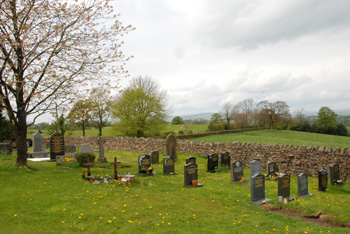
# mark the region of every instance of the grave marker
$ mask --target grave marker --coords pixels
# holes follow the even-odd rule
[[[260,174],[255,174],[255,175],[251,177],[251,200],[250,204],[255,204],[262,205],[269,201],[271,201],[271,199],[265,198],[265,176]]]
[[[235,160],[235,161],[231,163],[231,183],[236,183],[241,182],[241,181],[243,178],[243,162],[238,160]]]
[[[33,148],[32,157],[35,158],[41,158],[45,156],[45,152],[43,142],[43,135],[38,132],[34,134],[33,135]]]
[[[328,174],[327,170],[326,170],[323,169],[318,172],[318,191],[320,191],[325,192],[327,188],[328,180]]]
[[[151,154],[151,162],[152,164],[156,164],[159,163],[159,151],[152,151]]]
[[[230,153],[228,152],[223,152],[225,153],[221,153],[221,166],[226,166],[230,167],[230,158],[231,160]]]
[[[313,195],[308,193],[308,175],[306,173],[302,173],[298,175],[298,196],[302,197],[307,198]]]
[[[250,162],[250,175],[251,179],[254,175],[257,175],[261,174],[261,161],[259,160],[254,160]]]
[[[196,158],[194,157],[190,157],[186,159],[186,164],[191,163],[196,164]]]
[[[266,169],[266,177],[274,176],[276,172],[275,170],[276,166],[276,163],[274,162],[269,161],[267,164]]]
[[[11,155],[13,151],[13,147],[12,144],[8,143],[0,143],[0,154],[6,154]]]
[[[215,173],[217,168],[218,168],[218,154],[213,153],[213,154],[208,155],[207,166],[207,172],[214,173]]]
[[[65,155],[64,138],[60,133],[55,133],[51,135],[50,140],[50,158],[51,160],[55,160],[56,158],[56,156],[63,156]]]
[[[108,163],[107,160],[104,155],[104,143],[106,143],[106,139],[105,141],[102,137],[98,137],[98,142],[97,140],[99,147],[99,158],[97,160],[98,163]]]
[[[87,172],[88,174],[87,175],[88,177],[91,176],[90,167],[94,165],[94,163],[90,163],[90,158],[88,158],[87,161],[87,163],[85,163],[81,166],[87,167]]]
[[[186,188],[195,187],[200,187],[204,185],[198,183],[198,166],[197,164],[189,163],[184,166],[184,186],[182,187],[188,187]],[[197,183],[197,185],[193,185],[192,181],[196,181]]]
[[[334,163],[330,165],[330,183],[333,185],[337,185],[339,180],[340,180],[340,167],[339,163]]]
[[[85,152],[94,154],[94,150],[93,149],[89,144],[85,143],[83,144],[81,144],[80,149],[80,153],[81,153]]]
[[[149,168],[152,168],[151,163],[151,156],[149,155],[142,155],[138,157],[138,163],[139,175],[148,175],[152,174],[152,169]]]
[[[165,144],[166,149],[165,151],[167,156],[170,156],[176,159],[177,159],[177,154],[176,149],[177,145],[177,141],[175,137],[171,132],[167,137],[166,140],[166,146]]]
[[[117,157],[115,157],[114,160],[114,162],[110,163],[114,165],[114,179],[117,180],[118,180],[117,165],[118,164],[122,163],[121,162],[117,162]]]
[[[281,202],[286,201],[288,202],[295,199],[295,198],[290,196],[290,176],[285,174],[280,177],[279,176],[278,183],[278,201]]]
[[[173,157],[167,156],[166,156],[163,161],[163,174],[166,175],[174,175],[179,173],[175,172],[175,162]]]

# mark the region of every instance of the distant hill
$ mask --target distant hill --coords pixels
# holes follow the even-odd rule
[[[170,122],[175,116],[179,116],[185,120],[191,120],[200,119],[204,119],[209,121],[211,117],[212,114],[215,114],[213,113],[199,113],[199,114],[183,115],[175,115],[169,116],[166,120]]]
[[[350,115],[350,109],[336,109],[334,110],[333,111],[339,116]],[[303,113],[307,116],[316,116],[318,115],[318,111],[304,111]]]

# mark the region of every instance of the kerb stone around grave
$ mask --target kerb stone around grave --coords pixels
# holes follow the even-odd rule
[[[156,164],[159,163],[159,151],[152,151],[151,154],[151,162],[152,164]]]
[[[300,173],[298,176],[298,196],[302,197],[307,198],[313,195],[308,193],[308,175],[305,173]]]
[[[241,182],[241,181],[243,178],[243,162],[239,160],[235,160],[235,161],[231,163],[231,183],[236,183]]]
[[[250,162],[250,176],[251,178],[255,175],[261,174],[261,161],[259,160],[254,160]]]
[[[330,182],[332,185],[337,184],[340,179],[340,167],[339,163],[335,163],[331,164],[329,168],[330,168]]]
[[[51,160],[55,160],[56,158],[56,156],[63,156],[65,155],[64,140],[64,136],[59,133],[55,133],[51,135],[50,140],[50,158]]]
[[[231,160],[230,153],[228,152],[223,152],[225,153],[221,153],[221,166],[226,166],[230,167],[230,160],[231,162],[230,158]]]
[[[251,200],[250,204],[253,204],[262,205],[269,201],[271,201],[271,199],[265,198],[265,176],[260,174],[255,174],[255,175],[251,177]]]
[[[41,158],[45,156],[45,151],[44,146],[43,137],[41,133],[37,132],[38,133],[33,134],[33,148],[32,157],[35,158]]]

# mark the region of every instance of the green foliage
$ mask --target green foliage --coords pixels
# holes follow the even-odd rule
[[[171,125],[177,125],[184,124],[184,123],[183,119],[179,116],[175,116],[177,117],[174,117],[171,123],[173,124]]]
[[[159,86],[154,81],[149,78],[138,77],[132,80],[131,84],[117,99],[117,101],[113,107],[112,113],[114,117],[118,119],[118,122],[115,126],[118,130],[129,136],[134,136],[141,137],[146,136],[159,135],[162,128],[165,123],[165,118],[167,115],[168,110],[166,108],[166,93],[159,90]]]
[[[309,122],[307,121],[301,121],[297,122],[291,125],[290,130],[298,131],[309,132],[311,131],[311,126]]]
[[[86,152],[81,152],[83,153],[79,153],[75,154],[75,157],[80,166],[84,165],[83,164],[88,162],[88,158],[90,158],[90,163],[93,163],[95,160],[96,156],[92,153]]]
[[[14,136],[13,131],[14,126],[12,125],[10,121],[6,120],[2,115],[2,111],[0,109],[0,142],[1,142],[5,140],[9,140],[13,141],[15,140]]]

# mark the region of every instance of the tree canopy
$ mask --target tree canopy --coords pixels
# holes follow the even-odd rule
[[[184,124],[183,118],[179,117],[181,116],[177,116],[173,118],[171,122],[172,125],[177,125]]]
[[[0,2],[0,97],[10,119],[14,125],[17,144],[17,165],[26,165],[26,143],[27,127],[35,122],[36,118],[50,110],[55,101],[63,105],[73,100],[72,96],[93,83],[107,83],[109,78],[113,79],[127,73],[123,66],[129,58],[123,55],[120,48],[123,43],[119,37],[133,29],[131,25],[125,27],[118,19],[118,15],[114,14],[109,0],[81,0],[77,1],[63,0],[9,0]],[[28,115],[33,115],[33,122],[27,123]]]
[[[160,90],[159,86],[155,81],[148,77],[140,77],[142,76],[132,79],[130,84],[124,91],[124,92],[117,96],[117,100],[113,106],[112,114],[118,121],[115,128],[127,135],[140,137],[158,134],[164,123],[166,117],[169,112],[167,108],[167,95],[165,91]]]

